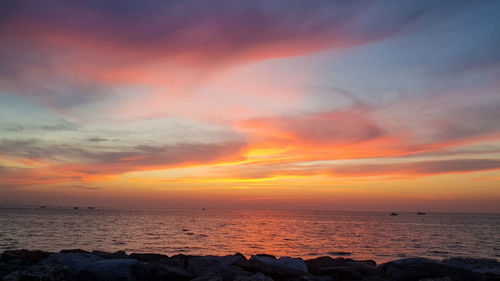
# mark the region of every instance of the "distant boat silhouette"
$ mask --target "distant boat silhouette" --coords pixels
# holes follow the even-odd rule
[[[96,209],[93,207],[88,207],[88,209]]]
[[[76,209],[74,210],[79,209],[79,207],[75,207],[72,209]]]
[[[43,205],[41,206],[39,207],[41,208],[45,208],[47,207]]]
[[[204,210],[203,211],[207,209],[203,208],[200,210]]]
[[[393,212],[389,215],[392,216],[398,216],[398,214]]]
[[[417,212],[417,215],[426,215],[426,213],[424,212]]]

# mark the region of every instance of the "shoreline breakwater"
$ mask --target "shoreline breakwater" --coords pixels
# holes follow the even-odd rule
[[[171,256],[152,253],[134,253],[128,254],[124,252],[87,251],[79,249],[72,249],[56,253],[34,250],[6,250],[1,254],[0,265],[0,281],[81,281],[85,280],[128,281],[160,281],[164,280],[195,281],[280,281],[288,280],[295,281],[465,281],[500,281],[500,262],[494,259],[452,258],[438,261],[424,258],[406,258],[379,264],[371,260],[355,260],[347,258],[334,258],[327,256],[310,259],[287,257],[277,257],[267,254],[259,254],[248,257],[238,253],[233,255],[219,256],[206,255],[202,256],[180,254]]]

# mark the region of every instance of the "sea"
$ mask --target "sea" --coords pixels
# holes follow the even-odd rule
[[[130,209],[14,208],[0,208],[0,251],[11,249],[35,249],[47,251],[58,251],[64,249],[75,249],[135,252],[148,253],[207,255],[225,255],[239,252],[247,256],[262,253],[284,256],[301,257],[305,259],[326,256],[374,260],[379,263],[409,257],[423,257],[435,259],[442,259],[451,257],[500,258],[500,214],[429,213],[422,215],[415,213],[400,213],[394,217],[385,212],[282,211],[275,210],[150,209],[146,210]]]

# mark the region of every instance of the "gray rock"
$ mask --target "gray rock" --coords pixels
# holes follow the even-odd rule
[[[183,281],[191,280],[194,276],[185,270],[180,268],[159,263],[154,263],[138,262],[130,267],[131,272],[135,277],[137,281],[147,281],[151,280],[158,281],[166,281],[170,280]]]
[[[131,272],[131,267],[138,262],[134,259],[108,259],[106,260],[102,260],[92,263],[79,273],[78,280],[84,281],[88,280],[99,281],[136,281],[136,279]]]
[[[75,276],[84,269],[93,263],[102,260],[102,258],[98,256],[89,253],[72,252],[68,253],[59,253],[51,255],[47,258],[41,261],[40,263],[45,264],[57,264],[65,266],[68,270],[71,275]]]
[[[250,258],[250,260],[255,260],[253,261],[261,262],[268,265],[279,267],[283,267],[291,269],[296,270],[302,271],[307,273],[308,269],[306,265],[302,259],[298,258],[285,257],[281,257],[278,259],[274,259],[270,257],[265,256],[261,256],[255,255]]]
[[[6,281],[70,281],[70,275],[65,266],[54,264],[36,264],[26,269],[14,272],[6,276],[1,280]]]
[[[409,259],[405,259],[393,261],[380,265],[379,268],[385,272],[387,277],[391,280],[398,281],[417,281],[424,279],[449,278],[454,281],[481,281],[485,279],[479,274],[468,270],[438,262],[433,260],[420,258],[413,258]]]

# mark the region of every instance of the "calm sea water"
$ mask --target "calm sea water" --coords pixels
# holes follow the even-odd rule
[[[386,213],[303,211],[184,210],[138,210],[78,209],[0,209],[0,250],[25,248],[52,251],[74,248],[111,251],[122,250],[129,252],[156,252],[171,255],[180,253],[189,254],[211,254],[222,255],[240,252],[246,255],[261,253],[308,258],[325,255],[336,256],[346,256],[356,259],[371,259],[381,262],[404,257],[426,257],[439,259],[458,256],[479,257],[499,259],[500,255],[500,214],[452,214],[440,213],[421,215],[414,213],[401,213],[397,216],[390,216]]]

